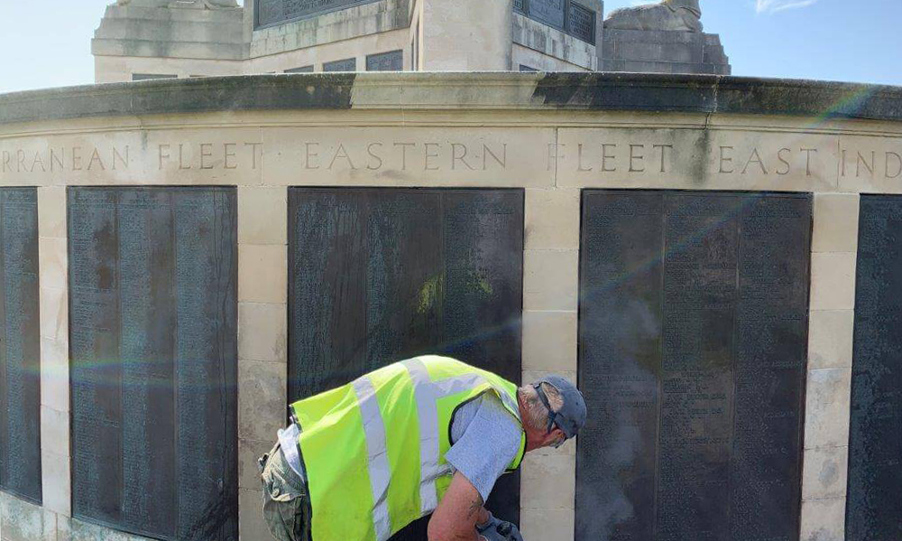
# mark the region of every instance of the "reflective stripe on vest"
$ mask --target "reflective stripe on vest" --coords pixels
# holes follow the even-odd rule
[[[411,522],[433,511],[450,483],[451,468],[443,458],[450,445],[450,423],[456,408],[486,392],[496,392],[509,412],[519,420],[515,385],[495,375],[445,357],[422,357],[394,364],[366,375],[346,386],[296,403],[291,406],[303,429],[300,440],[308,472],[312,512],[313,541],[384,541]],[[518,468],[525,449],[525,435],[521,440],[521,447],[509,469]]]

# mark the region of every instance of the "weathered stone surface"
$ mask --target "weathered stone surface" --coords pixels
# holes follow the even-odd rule
[[[656,4],[651,4],[615,10],[607,16],[604,24],[606,29],[619,29],[649,31],[664,31],[701,32],[703,27],[700,21],[701,11],[699,0],[669,0]]]
[[[0,96],[0,124],[38,120],[105,116],[216,111],[267,110],[351,109],[351,92],[357,79],[359,93],[368,82],[380,84],[371,90],[383,90],[386,82],[395,81],[407,90],[403,93],[392,93],[396,107],[420,106],[427,103],[439,109],[459,109],[471,103],[501,108],[618,110],[818,116],[829,109],[832,118],[854,118],[884,120],[902,120],[902,89],[877,85],[655,74],[567,73],[543,74],[514,73],[428,74],[375,73],[371,74],[315,74],[149,81],[138,85],[117,84],[13,93]],[[509,91],[498,92],[498,83]],[[847,100],[854,95],[860,99]]]

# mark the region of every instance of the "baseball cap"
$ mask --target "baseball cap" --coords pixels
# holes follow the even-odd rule
[[[565,378],[554,375],[550,375],[538,381],[533,384],[543,402],[550,411],[550,421],[564,432],[567,439],[574,438],[587,421],[587,408],[582,394],[575,385]],[[557,411],[552,410],[544,393],[541,388],[542,383],[551,385],[561,394],[562,404]]]

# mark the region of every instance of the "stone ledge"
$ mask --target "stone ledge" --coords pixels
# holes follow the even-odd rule
[[[0,95],[0,124],[73,118],[224,111],[297,110],[375,108],[454,110],[465,108],[556,110],[639,111],[761,115],[783,115],[902,121],[902,87],[795,80],[761,79],[720,76],[653,74],[476,72],[472,73],[381,73],[265,75],[148,81],[30,91]]]

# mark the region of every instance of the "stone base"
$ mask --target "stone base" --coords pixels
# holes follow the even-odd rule
[[[628,30],[605,28],[603,40],[603,70],[617,72],[685,73],[690,74],[708,74],[727,75],[731,74],[731,66],[717,34],[694,33],[687,32]]]

